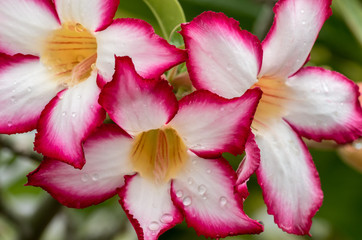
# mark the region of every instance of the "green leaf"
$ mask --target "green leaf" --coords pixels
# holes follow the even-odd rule
[[[174,34],[175,31],[180,24],[187,22],[182,8],[178,1],[179,0],[143,0],[147,5],[150,9],[154,15],[161,29],[162,35],[165,39],[169,40],[172,36],[171,43],[178,45],[182,45],[182,40],[181,36]]]
[[[362,45],[362,5],[360,1],[358,0],[353,0],[343,1],[339,0],[334,2],[334,7],[340,12],[346,23],[361,45]]]

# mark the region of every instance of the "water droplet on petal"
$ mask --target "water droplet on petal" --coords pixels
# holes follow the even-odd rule
[[[7,122],[8,127],[11,127],[13,125],[12,121],[8,121],[8,124]]]
[[[73,114],[71,114],[73,118],[74,118],[78,115],[74,112],[71,113]]]
[[[94,181],[98,181],[99,179],[99,174],[95,173],[92,175],[92,180]]]
[[[163,223],[168,224],[166,223],[171,223],[173,220],[173,216],[170,214],[165,214],[161,217],[160,221]]]
[[[205,194],[207,190],[206,186],[204,185],[200,185],[198,188],[198,193],[201,195]]]
[[[227,202],[228,202],[226,198],[225,197],[221,197],[219,200],[220,206],[222,207],[226,206]]]
[[[232,69],[233,69],[231,64],[227,64],[227,68],[226,66],[227,71],[232,71]]]
[[[222,107],[221,106],[220,111],[224,111],[224,107]]]
[[[211,170],[209,169],[208,169],[205,171],[209,174],[211,174]]]
[[[64,111],[63,113],[62,111],[62,115],[64,118],[67,114],[68,113]]]
[[[80,99],[81,99],[81,95],[77,95],[77,98]]]
[[[193,179],[192,178],[188,178],[188,184],[191,185],[193,184]]]
[[[191,198],[189,197],[185,197],[183,200],[183,205],[186,206],[190,206],[192,202]]]
[[[85,173],[85,175],[84,173],[81,177],[81,181],[83,182],[87,182],[89,179],[89,175]]]
[[[160,227],[159,223],[155,221],[151,222],[149,226],[148,225],[149,230],[153,231],[157,231]]]
[[[94,109],[94,105],[91,105],[90,108],[93,109]]]
[[[307,23],[304,21],[302,21],[302,24],[305,25]]]
[[[304,10],[300,10],[300,11],[303,15],[305,11]]]
[[[183,196],[183,192],[180,190],[176,192],[176,196],[179,198],[181,198]]]
[[[76,23],[75,26],[75,31],[78,32],[83,32],[84,30],[83,26],[79,23]]]

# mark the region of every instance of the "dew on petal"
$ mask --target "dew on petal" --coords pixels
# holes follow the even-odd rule
[[[64,118],[67,114],[68,113],[64,111],[63,113],[62,111],[62,115]]]
[[[226,206],[227,202],[228,202],[226,198],[227,197],[221,197],[219,200],[220,206],[222,207]]]
[[[99,174],[95,173],[92,175],[92,180],[94,181],[98,181],[99,179]]]
[[[170,214],[166,214],[162,215],[162,216],[160,220],[161,222],[167,224],[167,223],[171,223],[173,220],[173,216]]]
[[[159,223],[155,221],[154,221],[150,223],[148,227],[149,229],[149,230],[153,231],[157,231],[160,227]]]
[[[89,179],[89,175],[86,173],[81,176],[81,181],[83,182],[87,182]]]
[[[191,185],[192,185],[194,181],[193,180],[192,178],[188,178],[188,184]]]
[[[302,21],[302,24],[305,25],[307,23],[304,21]]]
[[[73,114],[71,114],[73,118],[74,118],[78,115],[74,112],[71,113]]]
[[[305,12],[304,10],[300,10],[300,11],[303,15]]]
[[[7,127],[12,127],[13,125],[12,121],[8,121],[7,125],[9,126]]]
[[[183,205],[186,206],[190,206],[192,202],[191,198],[189,197],[185,197],[183,200]]]
[[[176,192],[176,196],[179,198],[181,198],[183,196],[183,192],[180,190]]]
[[[207,189],[205,185],[200,185],[198,188],[198,192],[200,195],[204,195],[206,193]]]

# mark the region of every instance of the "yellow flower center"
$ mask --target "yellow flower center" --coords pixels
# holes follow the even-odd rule
[[[155,129],[144,132],[135,137],[130,157],[134,170],[138,172],[143,177],[148,178],[157,182],[166,182],[175,177],[182,168],[188,159],[187,148],[174,128],[165,128],[163,129]]]
[[[283,80],[271,78],[263,77],[252,87],[260,87],[263,92],[262,97],[257,108],[252,125],[253,130],[263,129],[267,128],[268,121],[285,116],[285,109],[283,106],[287,100],[290,95],[290,90]]]
[[[54,72],[56,81],[57,80],[69,87],[73,86],[87,79],[94,68],[97,57],[97,45],[96,38],[79,23],[67,23],[62,25],[60,29],[53,31],[46,40],[41,57],[42,63],[47,66],[48,69]]]

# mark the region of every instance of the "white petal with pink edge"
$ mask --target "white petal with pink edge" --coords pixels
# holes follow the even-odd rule
[[[41,187],[50,193],[56,199],[65,206],[76,208],[82,208],[100,203],[116,194],[116,189],[122,187],[124,183],[124,175],[133,173],[128,158],[131,147],[132,140],[127,136],[123,132],[120,128],[115,125],[104,125],[88,138],[84,145],[86,163],[81,170],[73,168],[72,166],[60,161],[49,159],[44,160],[38,168],[28,175],[28,185]]]
[[[8,1],[4,0],[0,2],[0,51],[12,55],[18,53],[39,55],[42,50],[42,44],[50,32],[60,26],[58,18],[51,0],[14,0]]]
[[[105,30],[97,33],[96,35],[98,46],[98,51],[97,66],[101,74],[109,81],[111,80],[114,68],[114,55],[121,56],[127,56],[131,57],[137,71],[142,77],[149,78],[156,78],[172,67],[184,61],[186,57],[186,52],[168,44],[167,41],[156,35],[151,25],[142,20],[136,19],[117,19]]]
[[[261,95],[260,89],[253,89],[247,91],[242,97],[231,99],[226,99],[205,90],[199,90],[181,99],[179,103],[179,110],[175,117],[169,124],[182,136],[185,143],[193,152],[203,157],[208,157],[212,158],[221,156],[222,152],[229,152],[235,155],[243,152],[245,143],[248,136],[251,122]]]
[[[242,201],[240,197],[235,194],[234,187],[236,175],[229,164],[224,159],[206,159],[200,158],[190,152],[190,160],[183,171],[173,180],[172,187],[172,198],[177,207],[181,209],[185,216],[187,224],[195,229],[198,234],[206,237],[217,238],[241,234],[262,232],[263,228],[258,222],[249,218],[242,210]]]
[[[43,109],[61,88],[57,82],[52,80],[52,76],[44,66],[39,62],[39,58],[31,56],[20,55],[8,56],[4,54],[0,54],[0,104],[1,108],[0,115],[0,132],[9,134],[29,131],[35,129],[38,120]]]
[[[306,61],[322,26],[326,20],[332,13],[330,8],[331,0],[280,0],[274,8],[275,16],[273,25],[264,41],[262,43],[264,53],[263,58],[262,68],[260,72],[260,76],[279,77],[283,78],[292,75],[302,67]]]
[[[38,132],[35,139],[35,150],[49,157],[57,159],[73,165],[75,167],[80,168],[85,164],[82,143],[95,127],[99,126],[103,121],[105,117],[105,112],[98,103],[98,98],[100,90],[96,82],[97,73],[93,72],[89,78],[75,86],[60,92],[46,107],[42,113],[38,125]]]
[[[301,235],[308,234],[312,223],[312,218],[322,204],[323,196],[317,171],[307,148],[300,138],[287,123],[282,120],[277,120],[268,124],[268,130],[259,131],[256,137],[256,141],[259,147],[261,155],[260,165],[257,171],[258,181],[263,191],[264,200],[268,208],[268,213],[274,215],[274,219],[280,228],[289,233]]]
[[[241,30],[237,21],[231,18],[226,17],[223,13],[205,12],[187,24],[183,25],[181,33],[184,38],[189,57],[187,63],[191,78],[194,82],[195,87],[201,89],[206,89],[228,98],[236,97],[240,96],[255,83],[261,66],[262,56],[262,51],[260,42],[256,37],[245,30]]]
[[[159,128],[165,124],[173,117],[177,110],[177,100],[174,95],[171,88],[165,80],[145,80],[136,73],[134,67],[130,58],[126,57],[121,58],[116,58],[116,71],[114,75],[114,80],[106,85],[103,89],[99,101],[100,103],[108,113],[111,118],[115,122],[130,134],[135,135],[141,132]]]
[[[358,101],[359,91],[357,85],[339,73],[316,67],[308,67],[303,69],[286,81],[286,85],[292,89],[292,93],[291,98],[286,106],[288,114],[285,119],[296,128],[301,135],[319,141],[323,139],[331,139],[341,143],[350,142],[362,136],[362,111]]]
[[[119,190],[120,202],[128,217],[136,231],[139,240],[157,240],[160,235],[177,224],[182,222],[183,218],[181,213],[173,204],[171,200],[170,187],[170,182],[157,184],[150,180],[143,178],[139,175],[132,176],[127,176],[125,186]]]
[[[106,27],[111,23],[117,9],[120,0],[76,0],[78,1],[70,0],[55,0],[54,2],[60,19],[62,23],[72,22],[81,24],[89,30],[94,31],[101,30]]]
[[[248,180],[252,174],[256,171],[259,166],[260,162],[260,151],[255,141],[255,137],[253,133],[251,131],[250,134],[246,143],[245,148],[245,153],[246,155],[243,160],[240,164],[237,170],[238,179],[237,180],[237,184],[241,184]]]

